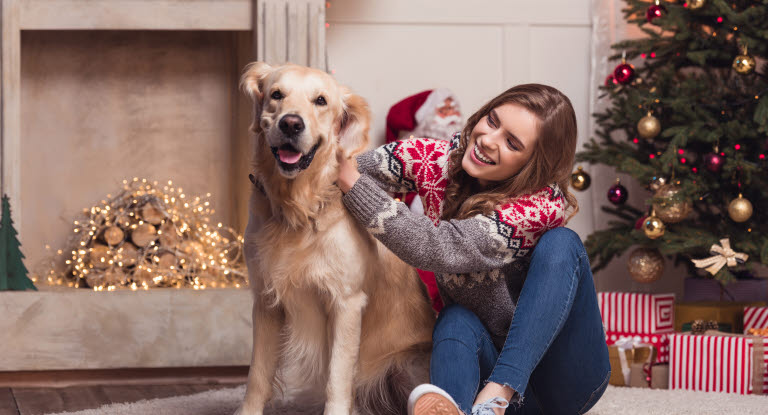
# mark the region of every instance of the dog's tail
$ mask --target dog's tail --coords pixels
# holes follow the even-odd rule
[[[397,356],[388,356],[386,360],[392,363],[381,370],[380,375],[363,382],[356,390],[355,405],[359,414],[370,415],[402,415],[407,413],[407,401],[412,390],[418,385],[429,381],[429,362],[432,343],[413,344],[409,349],[399,352]]]

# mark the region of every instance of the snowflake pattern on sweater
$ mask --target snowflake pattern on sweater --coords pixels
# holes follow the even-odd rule
[[[436,226],[439,222],[442,214],[446,188],[449,183],[448,170],[450,152],[459,146],[460,134],[456,133],[450,141],[418,138],[396,141],[381,147],[379,151],[387,156],[381,158],[380,171],[389,179],[401,184],[406,191],[418,191],[424,205],[424,212]],[[529,255],[536,242],[546,230],[562,226],[564,219],[564,198],[557,185],[552,184],[531,195],[525,195],[509,201],[495,210],[490,216],[478,215],[477,218],[485,222],[491,236],[497,241],[499,251],[503,253],[506,262]],[[391,208],[384,212],[379,215],[390,217],[394,215]],[[376,226],[377,233],[383,232],[382,227]],[[457,276],[450,281],[464,281]]]

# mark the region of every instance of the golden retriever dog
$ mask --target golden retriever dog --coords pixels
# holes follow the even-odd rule
[[[254,102],[254,116],[251,128],[255,137],[249,223],[244,236],[250,286],[254,294],[253,319],[253,352],[244,401],[237,414],[261,414],[274,393],[282,393],[282,400],[323,409],[325,414],[405,414],[408,394],[415,385],[428,381],[429,354],[434,317],[426,292],[415,270],[392,254],[349,215],[342,203],[342,194],[334,183],[338,175],[337,151],[351,157],[367,147],[370,115],[366,102],[324,72],[296,65],[271,66],[257,61],[246,68],[241,85]]]

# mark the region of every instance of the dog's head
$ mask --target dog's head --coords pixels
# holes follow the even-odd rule
[[[303,170],[319,168],[314,165],[336,165],[335,156],[338,150],[343,150],[348,155],[359,153],[367,146],[370,114],[367,104],[363,98],[350,92],[346,87],[340,85],[328,74],[322,71],[296,65],[271,66],[260,61],[247,65],[240,85],[254,102],[253,122],[250,128],[257,136],[257,152],[268,151],[273,155],[274,166],[279,174],[288,179],[296,178]]]

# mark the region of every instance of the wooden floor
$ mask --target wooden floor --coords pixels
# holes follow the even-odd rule
[[[97,408],[103,405],[114,403],[134,402],[144,399],[149,399],[188,395],[209,390],[234,387],[244,383],[247,375],[247,368],[230,369],[223,372],[208,371],[202,374],[192,370],[179,376],[179,370],[174,370],[173,375],[162,376],[162,372],[136,374],[136,371],[108,372],[79,372],[74,378],[71,372],[58,373],[52,372],[23,373],[17,372],[13,378],[16,382],[3,381],[4,377],[10,379],[11,375],[0,373],[0,415],[37,415]]]

